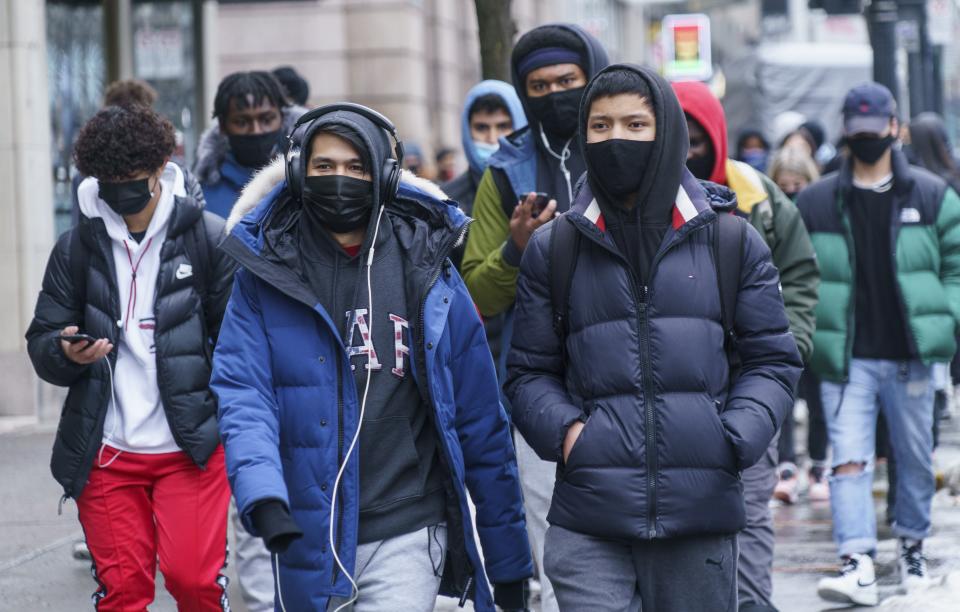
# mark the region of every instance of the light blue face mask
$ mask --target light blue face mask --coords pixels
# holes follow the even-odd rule
[[[490,158],[499,148],[499,143],[495,144],[491,144],[484,142],[473,140],[475,156],[481,165],[486,168]]]

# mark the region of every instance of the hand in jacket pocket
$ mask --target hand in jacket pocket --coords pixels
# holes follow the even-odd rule
[[[576,442],[579,438],[586,424],[580,421],[575,421],[568,429],[566,433],[563,445],[563,458],[565,464]]]

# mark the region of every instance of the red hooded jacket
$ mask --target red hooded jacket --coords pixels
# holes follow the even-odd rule
[[[714,167],[708,180],[723,185],[727,185],[726,166],[728,149],[727,140],[727,128],[724,111],[719,101],[706,85],[700,82],[692,81],[676,82],[672,84],[684,112],[699,123],[705,130],[712,142],[715,154]]]

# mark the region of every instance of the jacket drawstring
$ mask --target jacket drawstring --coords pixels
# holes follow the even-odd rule
[[[123,242],[131,268],[132,273],[130,289],[124,320],[124,330],[126,330],[129,320],[135,309],[137,296],[137,286],[136,282],[138,270],[146,253],[149,251],[153,238],[151,237],[141,252],[135,264],[127,241],[125,239]]]

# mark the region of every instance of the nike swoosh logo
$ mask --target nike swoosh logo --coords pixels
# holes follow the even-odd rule
[[[178,270],[176,273],[176,278],[181,280],[189,277],[192,276],[192,272],[186,272]]]
[[[865,584],[859,579],[858,578],[857,584],[861,587],[867,587],[872,585],[876,583],[876,578],[872,581]]]

